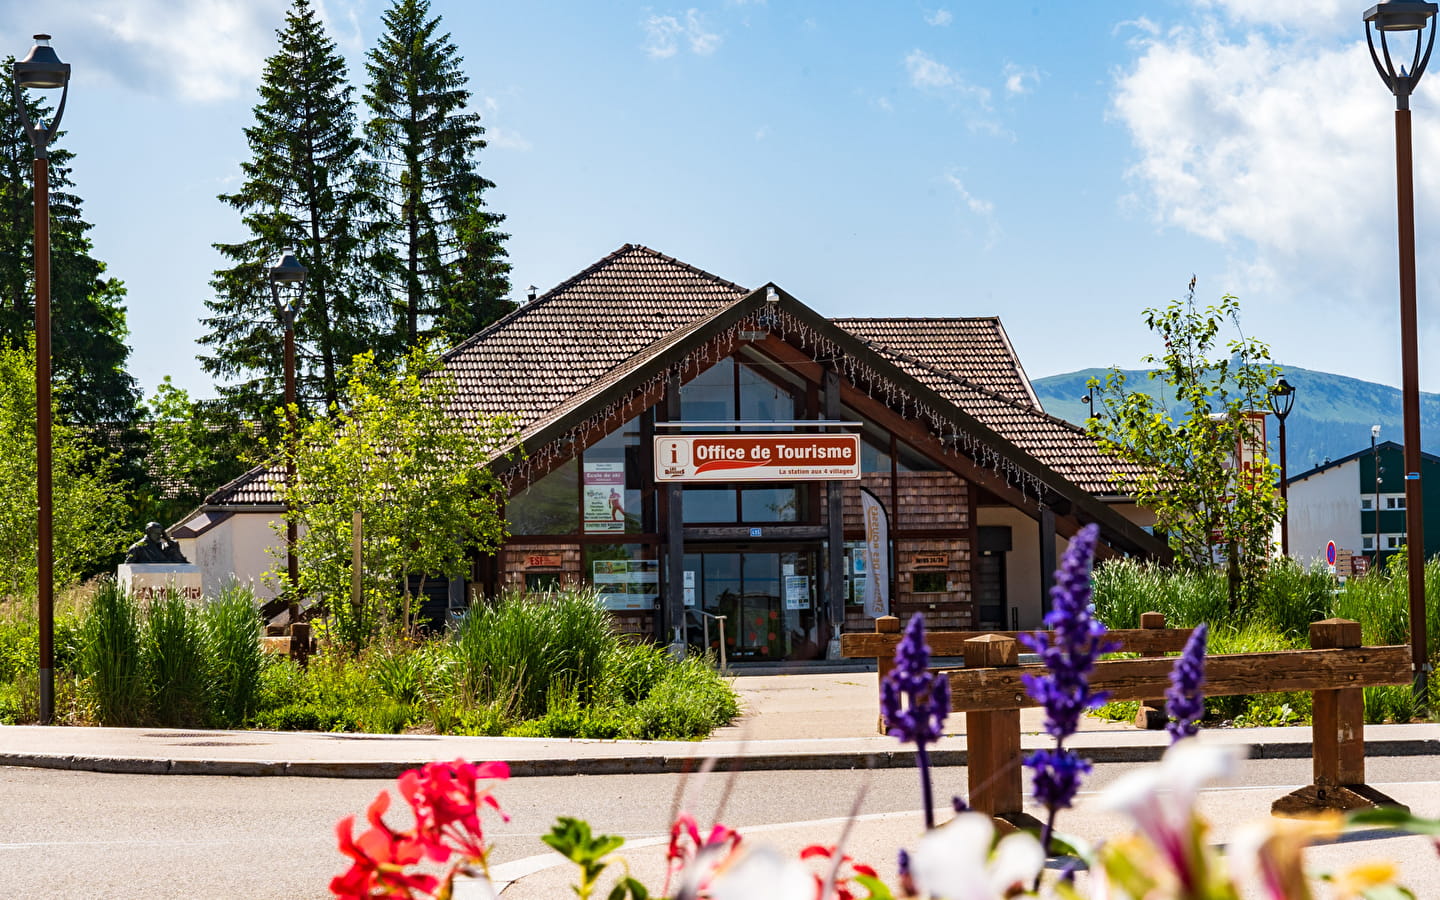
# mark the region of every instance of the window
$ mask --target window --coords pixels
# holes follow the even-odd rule
[[[1361,507],[1362,511],[1368,511],[1373,509],[1373,502],[1372,498],[1367,496],[1361,499]]]
[[[1374,549],[1374,536],[1368,535],[1363,538],[1363,545],[1362,549],[1369,551]]]
[[[914,593],[940,593],[946,591],[946,571],[915,571],[912,577],[912,584]]]
[[[1405,499],[1403,495],[1398,497],[1386,497],[1386,509],[1394,510],[1398,509],[1402,510],[1405,509]]]
[[[570,459],[528,487],[522,488],[507,501],[506,513],[512,535],[542,535],[571,534],[577,532],[580,526],[579,505],[579,467],[575,459]]]

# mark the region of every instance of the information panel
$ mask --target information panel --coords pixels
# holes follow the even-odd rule
[[[811,480],[858,480],[861,476],[859,435],[850,434],[728,435],[661,435],[655,438],[655,481],[717,482]]]

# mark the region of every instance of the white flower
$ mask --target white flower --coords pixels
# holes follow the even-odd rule
[[[948,823],[927,833],[910,856],[910,872],[920,892],[937,900],[1002,900],[1016,886],[1027,888],[1044,866],[1045,857],[1038,841],[1031,834],[1019,832],[1008,835],[1000,841],[992,855],[990,851],[994,833],[994,825],[989,817],[979,813],[967,812],[958,815]]]
[[[734,864],[717,876],[710,886],[710,896],[715,900],[755,900],[760,897],[769,900],[814,900],[817,890],[814,877],[808,868],[796,860],[784,857],[772,847],[760,845],[749,850]]]
[[[1183,887],[1190,890],[1202,879],[1204,862],[1194,809],[1195,801],[1202,787],[1208,784],[1233,779],[1245,754],[1244,748],[1204,744],[1194,740],[1183,740],[1168,748],[1160,764],[1134,770],[1121,777],[1103,793],[1100,803],[1102,808],[1124,813],[1132,819],[1139,835],[1154,846],[1170,864]]]

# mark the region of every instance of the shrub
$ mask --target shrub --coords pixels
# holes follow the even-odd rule
[[[738,702],[735,694],[714,669],[707,657],[691,656],[672,668],[643,701],[635,707],[635,714],[639,720],[639,731],[634,737],[651,740],[697,739],[707,735],[716,727],[730,721],[738,712]]]
[[[208,717],[209,685],[203,630],[200,611],[172,591],[149,604],[141,637],[141,661],[150,707],[156,721],[164,725],[188,725],[202,722]]]
[[[113,580],[107,579],[95,593],[83,620],[78,673],[85,681],[87,699],[96,720],[108,726],[131,726],[139,723],[146,714],[146,693],[141,651],[140,618],[136,604]]]
[[[555,690],[575,691],[581,702],[590,703],[600,681],[606,656],[618,646],[609,615],[592,589],[570,589],[540,594],[509,593],[493,604],[473,607],[462,621],[456,637],[464,693],[481,703],[506,702],[519,718],[537,718],[546,714],[549,695]]]
[[[228,727],[241,727],[255,710],[259,699],[261,671],[263,667],[259,619],[256,612],[253,594],[248,588],[233,582],[224,587],[218,596],[204,609],[203,624],[214,713],[219,723]]]

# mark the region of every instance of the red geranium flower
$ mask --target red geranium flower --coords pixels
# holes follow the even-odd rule
[[[372,826],[357,838],[353,836],[354,816],[346,816],[336,825],[340,852],[352,859],[351,869],[331,880],[330,889],[336,896],[344,898],[414,898],[416,894],[433,895],[439,882],[434,876],[407,872],[405,868],[421,860],[424,854],[423,847],[413,834],[395,832],[382,820],[390,802],[389,792],[381,792],[367,810],[367,819]]]
[[[503,820],[509,820],[489,790],[478,786],[481,781],[502,780],[509,777],[509,766],[503,762],[468,763],[461,758],[451,762],[435,762],[402,774],[398,780],[399,791],[412,808],[417,822],[416,837],[432,860],[444,863],[455,850],[471,860],[482,861],[486,854],[480,811],[483,806],[488,806],[500,814]]]

